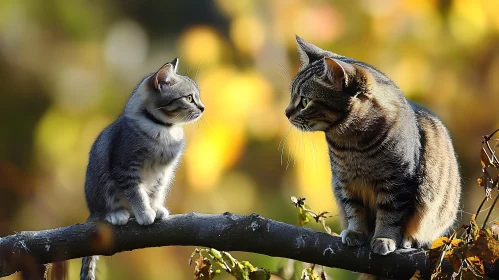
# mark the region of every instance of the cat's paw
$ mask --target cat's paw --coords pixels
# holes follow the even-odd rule
[[[362,232],[350,229],[346,229],[341,232],[340,236],[342,239],[342,243],[346,244],[349,246],[360,246],[364,244],[367,240],[367,235]]]
[[[166,208],[162,206],[157,206],[156,208],[155,206],[156,214],[156,219],[163,219],[169,216],[169,210]]]
[[[107,214],[105,217],[105,220],[114,225],[126,225],[130,217],[130,212],[124,209],[120,209]]]
[[[415,240],[410,236],[404,235],[404,236],[401,242],[401,246],[400,247],[405,249],[414,248],[421,248],[422,246],[422,244],[416,240]]]
[[[386,255],[396,250],[397,248],[395,240],[388,238],[373,238],[371,242],[371,248],[374,253],[382,255]]]
[[[142,211],[138,213],[135,213],[135,217],[139,225],[149,225],[153,223],[156,217],[156,211],[155,211],[151,208],[149,208]]]

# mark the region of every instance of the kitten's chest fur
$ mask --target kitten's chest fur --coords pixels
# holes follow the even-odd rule
[[[147,188],[156,188],[157,186],[161,186],[171,181],[174,172],[179,162],[179,160],[184,148],[183,130],[179,127],[174,127],[167,129],[153,129],[146,130],[147,133],[155,138],[151,146],[150,155],[145,160],[140,170],[140,175],[143,182]]]

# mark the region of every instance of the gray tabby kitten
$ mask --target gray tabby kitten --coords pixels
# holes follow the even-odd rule
[[[298,49],[303,63],[292,84],[290,103],[285,112],[291,123],[303,131],[324,131],[329,150],[330,162],[333,175],[333,190],[338,206],[344,230],[341,234],[342,242],[350,246],[359,246],[369,241],[374,253],[386,255],[401,247],[405,248],[427,246],[435,239],[445,234],[454,224],[459,204],[461,187],[457,161],[448,131],[436,116],[419,106],[406,100],[401,90],[384,74],[370,65],[321,49],[297,37]]]
[[[143,79],[129,99],[121,116],[100,134],[91,148],[85,183],[85,195],[90,214],[89,220],[103,219],[114,225],[125,225],[133,215],[140,225],[150,225],[157,219],[163,219],[170,214],[164,204],[165,198],[184,148],[184,137],[182,125],[199,119],[205,107],[200,99],[200,90],[196,83],[188,77],[177,74],[178,59],[174,59],[171,63],[167,63],[156,72]],[[94,280],[97,256],[83,258],[80,279],[85,280]]]

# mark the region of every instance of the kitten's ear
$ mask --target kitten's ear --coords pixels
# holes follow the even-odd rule
[[[305,66],[312,62],[316,61],[324,57],[325,51],[318,47],[312,44],[307,42],[301,38],[297,35],[296,34],[296,39],[298,46],[298,50],[302,64],[302,66]]]
[[[175,60],[170,63],[168,63],[162,66],[150,79],[150,85],[155,89],[159,91],[164,91],[165,87],[170,84],[170,82],[172,78],[176,73],[176,67],[178,64],[178,59],[173,59]]]
[[[324,58],[324,74],[326,79],[334,86],[340,88],[344,86],[342,85],[348,86],[351,81],[356,75],[357,70],[355,66],[337,59],[329,58]]]
[[[176,73],[177,73],[179,60],[180,59],[176,58],[169,64],[172,64],[174,68],[175,72]]]

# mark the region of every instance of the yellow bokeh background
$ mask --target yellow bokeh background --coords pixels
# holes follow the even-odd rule
[[[294,0],[227,0],[163,1],[154,4],[130,1],[87,2],[2,0],[0,4],[0,84],[2,123],[0,153],[0,173],[4,179],[0,187],[0,237],[24,230],[37,230],[64,226],[85,221],[88,214],[83,193],[83,184],[90,147],[101,130],[119,116],[128,97],[141,79],[175,57],[180,59],[180,73],[197,80],[206,109],[202,120],[185,127],[187,147],[166,205],[173,214],[190,212],[221,213],[228,211],[240,214],[258,213],[270,218],[290,223],[296,223],[296,212],[290,202],[290,196],[306,197],[309,205],[316,211],[328,210],[335,216],[336,208],[331,189],[331,175],[326,144],[322,133],[305,133],[292,128],[284,115],[289,98],[290,82],[300,65],[296,49],[295,34],[323,48],[372,64],[392,78],[410,99],[419,102],[438,114],[447,125],[453,137],[462,170],[464,184],[461,219],[468,219],[483,194],[474,181],[480,171],[478,154],[481,137],[499,127],[499,32],[498,1],[453,0],[449,1],[383,0],[316,1]],[[170,247],[138,250],[101,258],[99,273],[100,279],[192,279],[193,267],[186,264],[193,247]],[[246,259],[275,271],[286,262],[280,259],[256,255],[235,253],[237,257]],[[357,274],[329,268],[328,274],[335,279],[355,279]],[[69,262],[69,279],[78,279],[79,259]],[[335,232],[340,230],[337,217],[328,222]],[[5,279],[21,279],[18,274]],[[231,279],[223,274],[220,279]]]

